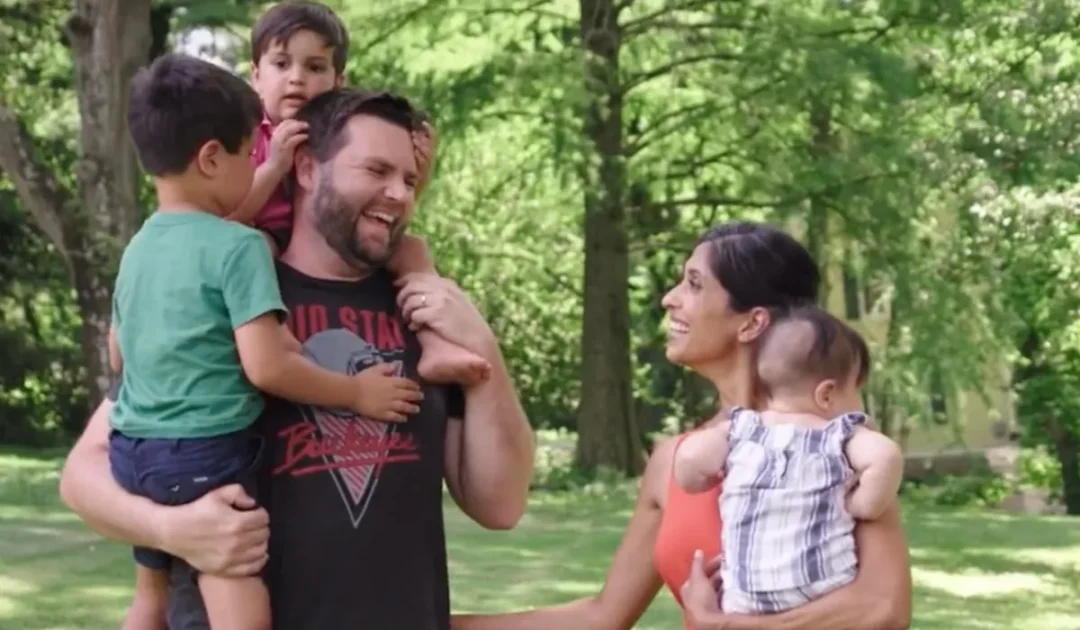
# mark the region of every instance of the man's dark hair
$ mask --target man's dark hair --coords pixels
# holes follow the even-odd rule
[[[150,65],[139,70],[130,83],[127,119],[130,134],[143,169],[155,176],[183,173],[204,143],[217,139],[230,154],[235,154],[252,134],[262,115],[261,103],[256,93],[244,80],[232,73],[207,61],[179,53],[170,53],[158,58]]]
[[[327,46],[333,48],[332,61],[336,74],[343,74],[349,47],[349,38],[346,28],[338,16],[328,7],[320,3],[303,0],[286,0],[275,5],[259,18],[251,32],[251,50],[253,63],[257,65],[262,57],[275,42],[286,43],[299,30],[309,30],[321,37]]]
[[[422,116],[406,99],[389,93],[340,88],[320,94],[310,101],[297,113],[296,118],[308,124],[306,147],[317,162],[324,163],[333,158],[348,141],[344,129],[348,120],[358,115],[370,115],[401,127],[411,132],[417,130]]]
[[[866,343],[860,334],[835,316],[816,306],[801,306],[786,311],[766,329],[759,342],[758,357],[758,376],[766,391],[771,392],[790,387],[830,379],[844,384],[853,380],[858,387],[865,383],[870,367],[870,354]]]

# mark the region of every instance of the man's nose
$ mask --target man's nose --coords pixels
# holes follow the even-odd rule
[[[405,182],[403,178],[391,177],[384,190],[384,195],[389,199],[398,202],[406,202],[412,193],[411,188]]]

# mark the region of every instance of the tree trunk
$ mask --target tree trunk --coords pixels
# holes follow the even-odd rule
[[[129,81],[137,69],[148,60],[150,44],[150,0],[77,0],[66,28],[75,67],[77,97],[81,119],[80,157],[76,171],[78,194],[63,189],[54,175],[38,160],[29,134],[0,97],[0,166],[14,183],[20,199],[65,260],[82,318],[82,341],[86,370],[86,380],[92,405],[98,402],[108,387],[107,337],[111,315],[111,291],[118,250],[136,230],[142,218],[137,203],[138,164],[127,132],[126,113]]]
[[[1058,421],[1052,421],[1050,433],[1061,469],[1063,501],[1068,515],[1080,515],[1080,439],[1070,428],[1065,428]]]
[[[628,237],[625,212],[625,169],[622,147],[622,88],[619,82],[620,35],[617,9],[613,0],[580,0],[581,23],[580,31],[583,50],[586,105],[583,114],[584,132],[589,144],[583,169],[585,188],[585,218],[584,319],[582,331],[582,391],[577,416],[579,436],[575,463],[587,470],[609,467],[631,474],[639,474],[643,465],[641,438],[633,419],[628,287],[629,271]]]

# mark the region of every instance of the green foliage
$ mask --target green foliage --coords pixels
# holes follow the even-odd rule
[[[629,285],[635,409],[639,428],[646,436],[674,432],[709,414],[715,402],[708,386],[665,361],[662,295],[673,284],[696,236],[714,222],[732,219],[770,220],[795,229],[831,271],[845,265],[857,281],[863,312],[890,318],[885,337],[873,339],[872,406],[883,421],[928,422],[929,382],[939,379],[946,392],[987,389],[986,375],[1005,358],[1014,371],[1025,441],[1057,445],[1053,432],[1075,431],[1079,399],[1075,193],[1065,188],[1080,172],[1076,143],[1080,114],[1075,89],[1080,52],[1073,38],[1080,10],[1077,0],[810,2],[642,0],[621,4],[617,83],[622,126],[616,162],[627,174],[621,192],[630,261]],[[590,89],[583,76],[580,4],[571,1],[523,2],[513,0],[358,2],[333,1],[354,38],[347,83],[404,92],[430,113],[441,137],[434,184],[417,207],[416,230],[429,238],[441,272],[460,281],[489,318],[499,338],[534,426],[574,430],[581,391],[585,170],[591,163],[581,113]],[[79,422],[67,417],[65,397],[81,397],[74,302],[63,268],[7,185],[0,179],[0,279],[4,312],[0,333],[5,355],[20,357],[3,370],[0,413],[3,436],[31,441],[40,424],[77,430]],[[32,132],[44,161],[66,187],[74,187],[78,122],[71,87],[72,65],[62,30],[71,6],[62,0],[0,2],[0,91]],[[192,42],[193,29],[212,28],[221,41],[214,55],[248,72],[247,29],[268,2],[186,0],[154,4],[155,50]],[[560,462],[538,484],[567,487],[584,482]],[[37,338],[22,311],[52,322]],[[830,275],[830,291],[842,289]]]

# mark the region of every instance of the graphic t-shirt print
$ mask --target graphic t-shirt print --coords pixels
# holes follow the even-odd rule
[[[399,425],[375,421],[350,411],[298,405],[301,421],[285,428],[278,434],[278,439],[284,442],[284,453],[272,474],[298,477],[319,473],[330,474],[345,505],[354,528],[361,522],[378,486],[380,474],[386,465],[416,461],[420,456],[412,434],[399,430]],[[324,368],[352,375],[379,363],[391,363],[396,367],[395,374],[403,377],[404,345],[380,350],[351,331],[341,328],[325,330],[312,335],[303,342],[303,354]]]

